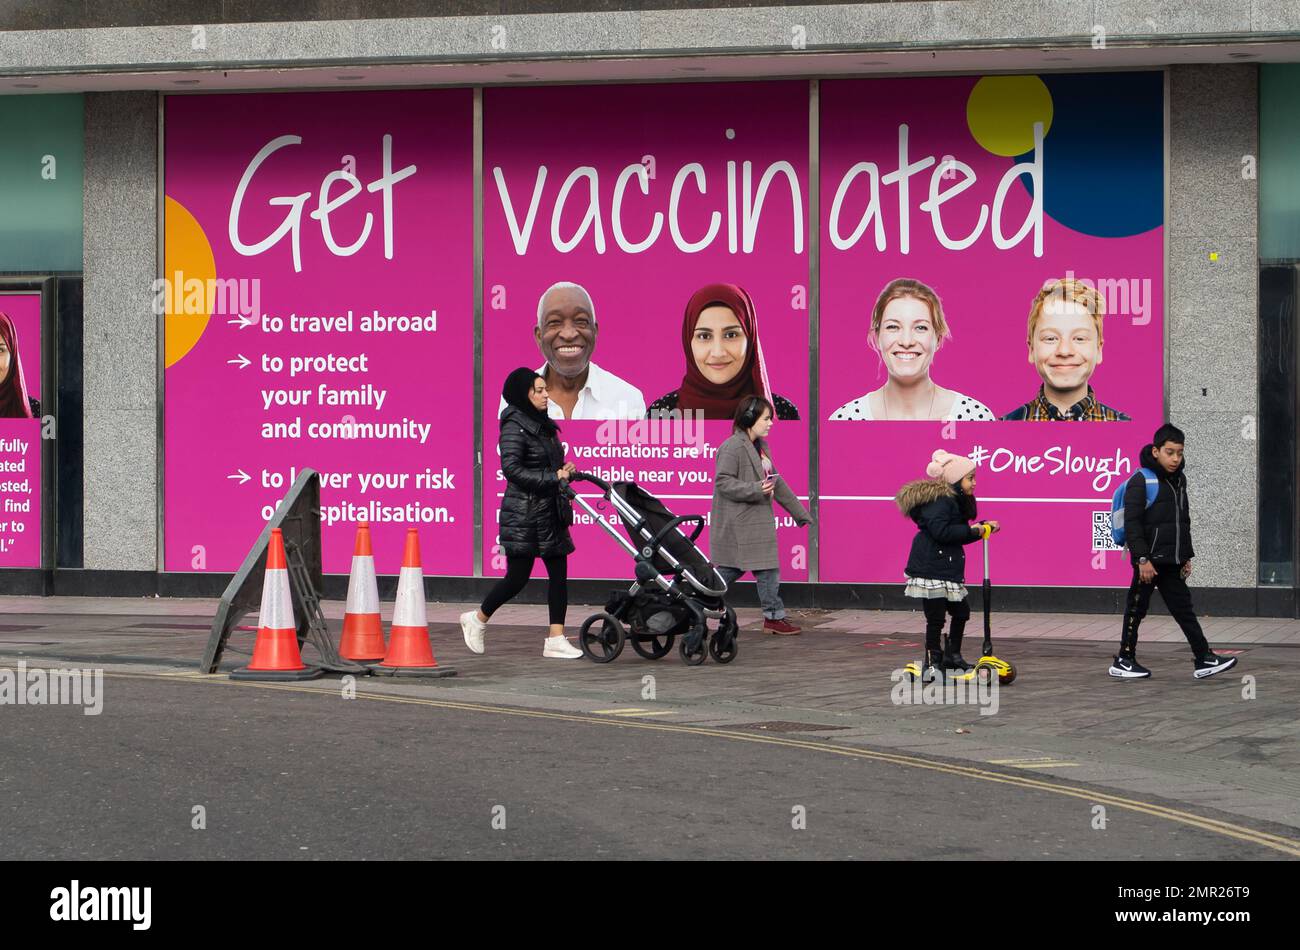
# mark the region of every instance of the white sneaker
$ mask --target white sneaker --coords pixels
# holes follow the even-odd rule
[[[584,655],[582,651],[574,646],[563,636],[546,638],[544,647],[543,656],[549,658],[564,658],[568,659],[579,658]]]
[[[478,619],[476,610],[472,610],[460,615],[460,622],[462,629],[465,643],[470,651],[475,654],[481,654],[485,653],[484,636],[487,625]]]

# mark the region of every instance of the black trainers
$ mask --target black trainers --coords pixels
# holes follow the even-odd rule
[[[1151,671],[1140,665],[1135,659],[1116,655],[1108,672],[1111,676],[1121,678],[1147,678],[1151,677]]]
[[[1195,678],[1205,678],[1232,668],[1237,662],[1237,657],[1219,657],[1211,652],[1195,660],[1194,673]]]

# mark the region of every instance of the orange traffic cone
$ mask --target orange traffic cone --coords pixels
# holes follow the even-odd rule
[[[282,531],[278,528],[272,530],[268,550],[258,632],[250,665],[231,672],[230,677],[235,680],[296,681],[318,678],[322,671],[318,668],[305,666],[299,650]]]
[[[439,667],[434,658],[429,637],[424,587],[417,530],[413,527],[408,530],[396,597],[388,651],[382,662],[369,668],[379,675],[438,677],[455,675],[455,671],[448,667]]]
[[[386,651],[380,611],[376,575],[368,522],[362,521],[358,526],[347,596],[339,654],[345,659],[353,661],[371,661],[383,659]]]

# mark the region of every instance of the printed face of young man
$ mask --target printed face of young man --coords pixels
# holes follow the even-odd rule
[[[744,366],[748,340],[738,319],[730,307],[714,305],[704,309],[697,321],[691,343],[693,357],[700,372],[709,382],[720,385],[730,382]]]
[[[566,288],[554,289],[543,298],[541,324],[534,330],[538,346],[550,367],[562,376],[575,378],[586,370],[595,348],[598,329],[592,315],[592,303],[586,294],[580,288]]]
[[[1180,443],[1166,442],[1155,448],[1154,454],[1157,461],[1166,472],[1172,474],[1182,462],[1184,457],[1184,445]]]
[[[938,346],[938,337],[929,305],[925,301],[912,297],[900,297],[892,300],[885,306],[877,336],[877,345],[884,359],[890,377],[903,382],[919,381],[927,376],[935,352]]]
[[[1029,357],[1048,389],[1064,394],[1085,388],[1097,365],[1102,362],[1102,349],[1093,317],[1084,306],[1074,301],[1049,298],[1044,304],[1030,344]]]

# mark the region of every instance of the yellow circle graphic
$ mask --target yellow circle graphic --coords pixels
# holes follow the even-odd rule
[[[165,367],[170,367],[183,358],[196,344],[205,330],[210,319],[211,292],[216,278],[214,255],[210,244],[200,224],[184,206],[170,197],[166,197],[164,216],[164,271],[163,275]]]
[[[986,76],[978,80],[970,93],[967,104],[967,119],[969,130],[976,141],[989,152],[1003,156],[1015,156],[1031,151],[1034,146],[1033,124],[1042,122],[1044,138],[1049,130],[1053,116],[1053,104],[1050,92],[1039,76]]]

